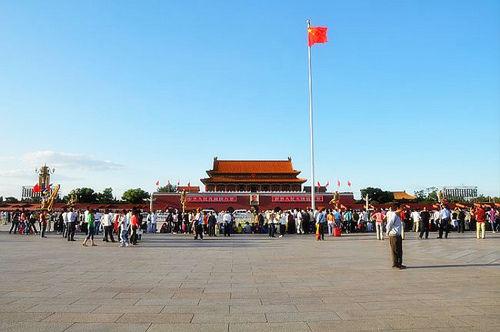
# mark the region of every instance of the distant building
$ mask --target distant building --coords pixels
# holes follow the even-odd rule
[[[36,197],[40,197],[42,193],[38,192],[33,192],[33,186],[23,186],[22,189],[21,200],[28,200]]]
[[[444,198],[445,198],[449,200],[460,200],[469,201],[478,197],[478,195],[477,186],[451,186],[447,187],[442,187],[442,191]]]

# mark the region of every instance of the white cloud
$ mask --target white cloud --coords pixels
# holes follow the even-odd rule
[[[94,171],[107,171],[120,170],[124,168],[124,165],[107,160],[100,160],[88,155],[69,153],[46,150],[47,151],[37,151],[25,154],[22,159],[26,162],[34,166],[39,166],[42,164],[48,164],[50,167],[66,169],[74,169]]]
[[[11,170],[4,170],[0,171],[0,177],[17,178],[25,178],[33,175],[32,173],[26,170],[22,169],[15,169]]]

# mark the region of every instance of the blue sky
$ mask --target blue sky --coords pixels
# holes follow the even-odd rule
[[[126,188],[139,187],[152,191],[156,180],[197,184],[211,166],[214,155],[224,159],[283,159],[290,156],[303,177],[310,178],[307,88],[306,18],[311,18],[313,25],[329,26],[329,43],[313,46],[316,160],[317,181],[351,180],[356,195],[365,186],[411,191],[432,186],[455,185],[477,185],[481,193],[500,196],[500,1],[109,1],[48,1],[0,1],[0,113],[1,117],[0,195],[20,196],[20,186],[35,183],[33,168],[43,162],[56,166],[55,182],[61,183],[63,194],[78,186],[89,186],[99,190],[111,186],[119,196]]]

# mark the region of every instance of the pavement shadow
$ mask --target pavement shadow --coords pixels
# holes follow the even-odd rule
[[[450,268],[471,267],[495,267],[500,266],[500,264],[496,263],[492,264],[459,264],[439,265],[435,265],[415,266],[408,266],[407,269],[418,269],[437,268]]]

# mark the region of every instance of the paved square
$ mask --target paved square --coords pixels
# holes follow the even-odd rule
[[[452,233],[449,240],[428,239],[419,241],[411,233],[404,242],[404,263],[410,267],[403,271],[391,269],[389,241],[377,241],[373,234],[349,235],[317,243],[312,236],[287,236],[282,239],[271,239],[260,235],[221,237],[200,241],[181,235],[147,234],[138,247],[123,248],[98,241],[98,247],[82,247],[80,242],[69,243],[53,233],[46,239],[16,235],[0,232],[0,331],[260,331],[405,330],[500,331],[498,314],[500,299],[500,235],[488,233],[487,240],[476,240],[471,232],[464,235]]]

